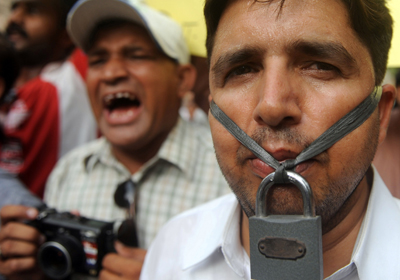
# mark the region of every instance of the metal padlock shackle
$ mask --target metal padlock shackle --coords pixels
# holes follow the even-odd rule
[[[307,181],[303,177],[297,173],[290,171],[285,170],[287,177],[291,183],[298,187],[301,192],[303,200],[303,206],[304,216],[311,217],[315,217],[315,204],[311,188]],[[276,172],[271,173],[271,174],[264,178],[259,187],[256,198],[255,212],[256,216],[261,217],[265,217],[269,215],[267,211],[267,204],[266,199],[268,192],[272,186],[276,184],[274,181],[275,174]]]

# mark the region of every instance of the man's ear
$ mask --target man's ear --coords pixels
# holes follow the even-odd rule
[[[196,70],[194,66],[190,64],[186,64],[184,65],[179,65],[179,70],[178,68],[179,74],[180,83],[179,86],[179,97],[182,98],[189,91],[191,91],[194,85],[196,78],[197,74]]]
[[[380,126],[379,139],[379,143],[382,143],[386,136],[387,129],[390,121],[390,118],[395,98],[396,98],[396,90],[394,86],[389,84],[382,86],[382,96],[380,101],[378,105],[379,111]]]

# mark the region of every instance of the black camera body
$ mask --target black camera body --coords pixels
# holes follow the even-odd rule
[[[101,221],[78,216],[72,214],[68,212],[58,212],[54,209],[48,208],[41,210],[38,217],[34,220],[27,223],[36,228],[46,236],[46,242],[40,246],[38,254],[38,261],[39,265],[45,274],[53,279],[65,279],[74,273],[78,273],[93,276],[97,276],[100,270],[103,257],[110,252],[115,252],[114,245],[114,223]]]

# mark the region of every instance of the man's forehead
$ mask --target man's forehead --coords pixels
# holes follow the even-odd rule
[[[307,0],[295,1],[285,0],[285,7],[281,7],[281,1],[268,1],[259,2],[252,0],[245,0],[243,1],[230,1],[228,5],[222,14],[216,32],[213,49],[219,49],[223,53],[233,50],[239,50],[251,44],[253,48],[264,48],[267,44],[270,49],[270,47],[285,46],[287,50],[292,49],[299,42],[307,41],[314,42],[333,42],[346,44],[350,44],[350,40],[357,40],[357,43],[361,43],[358,39],[349,23],[347,14],[341,2],[329,6],[342,9],[343,10],[336,9],[337,13],[344,12],[336,16],[337,20],[327,20],[327,15],[330,14],[329,9],[324,8],[317,12],[312,12],[311,1]],[[353,35],[351,38],[342,34]],[[329,4],[329,1],[321,1]],[[308,6],[304,7],[306,3]]]

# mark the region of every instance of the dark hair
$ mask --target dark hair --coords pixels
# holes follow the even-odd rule
[[[0,106],[7,101],[8,97],[10,97],[12,92],[11,90],[17,77],[18,77],[20,69],[20,65],[18,59],[17,54],[11,43],[4,34],[0,33],[0,79],[4,79],[4,88],[3,92],[0,92]],[[3,127],[1,122],[0,125],[0,143],[4,143],[7,138],[4,132]]]
[[[78,1],[76,0],[57,0],[59,1],[55,1],[54,3],[59,12],[59,20],[60,27],[61,27],[65,28],[66,26],[67,18],[68,14],[71,9],[75,4]]]
[[[398,69],[397,69],[395,77],[395,82],[396,88],[400,87],[400,68]]]
[[[20,69],[20,65],[17,54],[12,44],[8,40],[4,34],[0,33],[0,78],[4,79],[5,86],[4,90],[1,94],[0,103],[1,104],[6,95],[10,90],[12,88],[15,81],[18,76]]]
[[[371,56],[373,63],[375,75],[375,85],[381,84],[384,78],[386,71],[389,50],[391,45],[393,30],[393,21],[389,11],[386,5],[386,0],[341,0],[346,7],[348,12],[351,26],[360,40],[367,48]],[[222,14],[229,4],[233,2],[232,0],[206,0],[204,11],[206,21],[207,31],[206,47],[209,59],[211,57],[215,36],[218,26]],[[269,3],[275,0],[267,0],[263,1],[253,0],[256,2],[265,2]],[[280,6],[282,10],[285,0],[276,0],[281,1]]]

